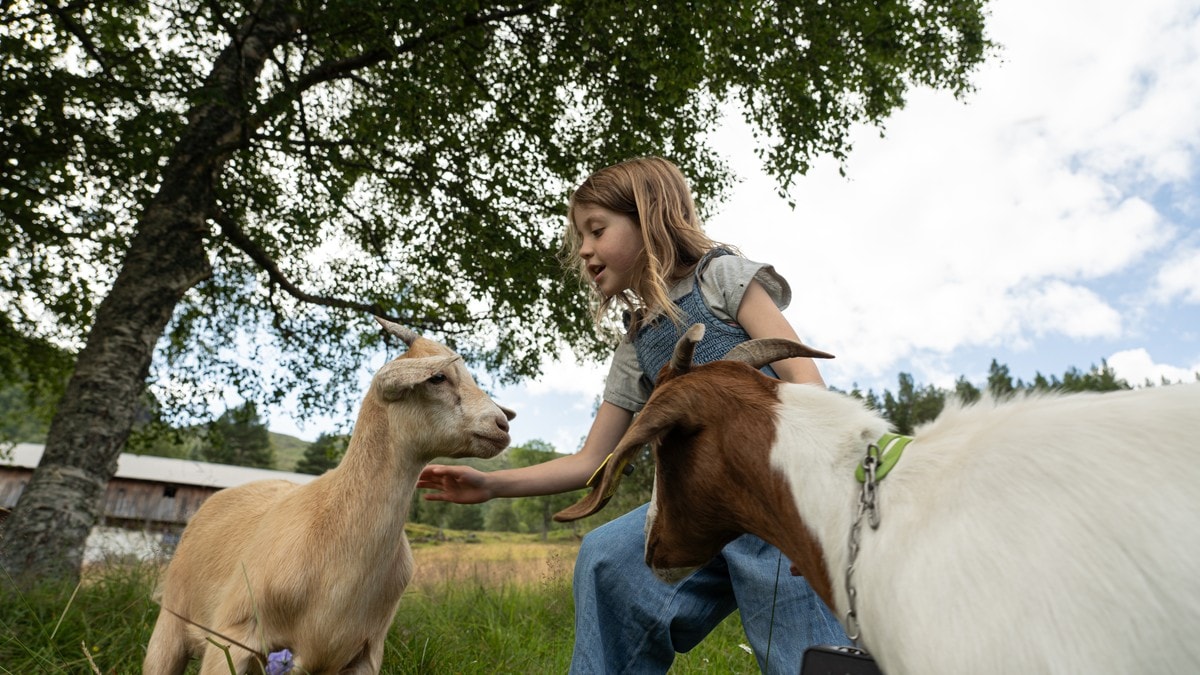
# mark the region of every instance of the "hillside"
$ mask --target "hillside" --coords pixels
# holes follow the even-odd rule
[[[274,432],[268,432],[270,444],[273,450],[275,458],[275,469],[283,471],[293,471],[304,453],[310,442],[293,436]]]

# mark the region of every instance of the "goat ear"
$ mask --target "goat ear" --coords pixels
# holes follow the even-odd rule
[[[375,380],[385,401],[395,401],[411,388],[431,378],[445,370],[460,357],[455,355],[420,358],[397,358],[388,363],[376,374]]]
[[[376,320],[383,328],[388,333],[400,338],[407,346],[411,347],[413,343],[419,336],[413,331],[401,325],[380,317],[376,316]]]
[[[555,514],[554,519],[560,522],[570,522],[594,514],[603,508],[612,497],[625,473],[625,468],[643,446],[659,439],[673,428],[678,416],[670,412],[658,413],[676,409],[669,405],[655,406],[649,403],[642,413],[624,435],[614,452],[607,457],[588,483],[593,490],[577,503]]]
[[[724,360],[735,361],[746,363],[758,369],[770,363],[784,359],[798,357],[821,358],[835,358],[832,354],[811,348],[799,342],[780,338],[765,338],[746,341],[735,346],[725,355]]]

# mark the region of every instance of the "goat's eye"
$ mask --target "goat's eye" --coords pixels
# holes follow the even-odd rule
[[[427,380],[428,383],[433,384],[439,384],[444,382],[447,380],[446,376],[442,373],[436,373]]]

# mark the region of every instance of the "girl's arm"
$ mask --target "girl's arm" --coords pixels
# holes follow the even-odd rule
[[[467,466],[430,465],[424,469],[416,487],[436,490],[423,496],[427,500],[463,503],[479,503],[498,497],[517,497],[554,494],[582,488],[604,459],[614,450],[633,418],[634,413],[604,401],[598,410],[583,447],[576,453],[539,464],[521,468],[482,472]]]
[[[771,298],[765,288],[756,280],[752,280],[744,293],[736,318],[738,322],[753,339],[768,338],[774,337],[800,341],[795,331]],[[810,358],[793,358],[770,364],[783,381],[798,383],[810,383],[824,386],[824,382],[815,363]]]

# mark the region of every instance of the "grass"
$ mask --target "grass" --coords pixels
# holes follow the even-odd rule
[[[417,572],[401,603],[385,649],[383,674],[566,673],[573,644],[573,604],[569,581],[577,545],[569,542],[539,542],[527,536],[489,534],[480,538],[451,537],[450,542],[418,544],[414,549]],[[77,588],[48,585],[20,593],[7,584],[0,591],[0,674],[33,673],[138,673],[158,609],[149,598],[158,567],[144,564],[112,564],[89,571]],[[735,612],[696,649],[677,658],[672,673],[757,673],[754,658],[740,645],[746,641]]]
[[[151,574],[145,566],[124,566],[116,565],[90,575],[76,587],[47,584],[20,593],[7,584],[0,591],[0,673],[76,673],[93,672],[92,663],[100,664],[101,672],[123,673],[138,672],[157,610],[149,598]]]

